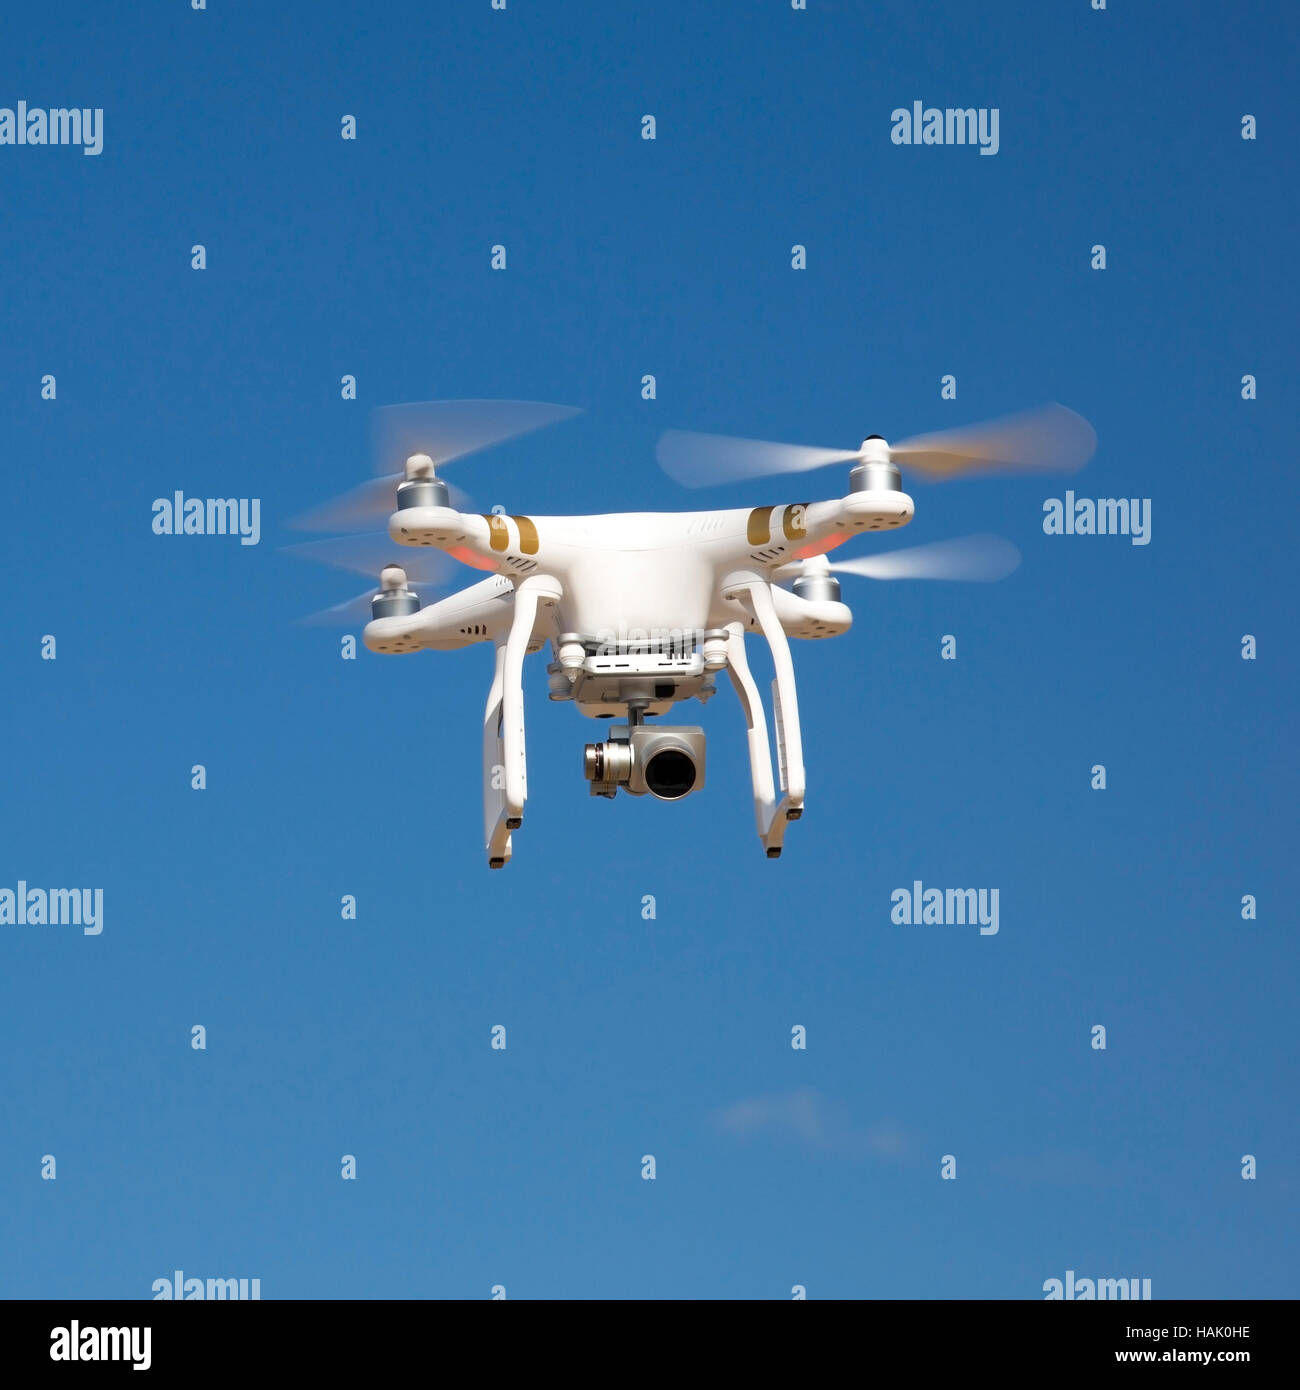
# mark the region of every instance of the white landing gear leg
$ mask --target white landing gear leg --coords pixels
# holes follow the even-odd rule
[[[758,835],[769,858],[780,857],[787,823],[802,816],[805,791],[805,778],[793,665],[784,631],[777,618],[767,582],[755,575],[740,575],[724,584],[723,593],[735,598],[751,613],[771,647],[776,675],[772,688],[780,787],[784,795],[778,800],[773,783],[770,748],[761,698],[744,653],[744,625],[737,623],[728,624],[728,667],[746,717]]]
[[[484,793],[486,845],[490,868],[502,868],[512,855],[511,832],[521,826],[527,791],[525,729],[522,677],[524,659],[533,636],[540,606],[553,604],[563,595],[559,582],[547,576],[530,576],[516,587],[512,622],[505,642],[496,645],[494,676],[485,711],[484,730]]]
[[[485,710],[483,732],[483,778],[485,841],[490,868],[503,868],[512,855],[511,836],[505,825],[504,757],[501,714],[506,649],[503,640],[495,644],[494,672]]]

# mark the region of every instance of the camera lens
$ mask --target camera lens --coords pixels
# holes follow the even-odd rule
[[[696,783],[696,767],[692,758],[681,750],[669,748],[654,754],[645,767],[645,784],[652,794],[663,799],[677,799],[689,793]]]

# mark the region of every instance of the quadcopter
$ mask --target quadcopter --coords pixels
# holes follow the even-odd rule
[[[590,794],[614,798],[618,791],[675,802],[705,785],[705,735],[701,727],[655,723],[686,700],[708,701],[724,671],[734,688],[745,720],[758,836],[768,859],[780,858],[788,825],[804,813],[806,782],[791,639],[820,640],[844,634],[853,624],[837,576],[993,581],[1011,573],[1021,557],[1010,541],[978,535],[835,562],[828,555],[855,538],[900,529],[914,518],[914,501],[902,488],[901,466],[931,480],[1015,468],[1068,470],[1082,466],[1095,449],[1096,435],[1083,418],[1059,404],[980,425],[926,434],[893,444],[872,434],[856,449],[835,450],[679,431],[663,434],[656,453],[662,470],[681,483],[698,486],[850,465],[843,496],[724,510],[540,516],[474,512],[440,473],[453,460],[581,413],[569,407],[518,401],[443,401],[375,410],[380,477],[298,519],[308,529],[348,531],[387,516],[387,532],[305,543],[291,548],[311,558],[378,576],[380,587],[317,616],[364,625],[363,641],[372,652],[395,655],[492,644],[495,660],[483,720],[484,845],[490,868],[507,865],[528,800],[523,673],[525,657],[549,646],[549,696],[593,718],[619,720],[583,752]],[[775,673],[770,694],[777,760],[774,773],[767,711],[745,653],[750,635],[767,643]],[[489,576],[449,596],[422,601],[445,578],[448,557]]]

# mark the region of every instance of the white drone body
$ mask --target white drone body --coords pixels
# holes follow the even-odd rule
[[[734,686],[746,722],[757,832],[768,858],[780,857],[788,824],[803,815],[806,779],[790,638],[814,640],[845,634],[853,622],[831,569],[882,577],[998,579],[1019,561],[1013,546],[990,538],[944,543],[834,566],[824,557],[856,536],[902,528],[914,518],[914,500],[902,490],[895,458],[916,457],[938,472],[954,472],[953,459],[989,463],[1007,453],[1007,425],[961,435],[959,450],[948,436],[931,436],[894,449],[875,435],[855,451],[795,450],[797,470],[841,459],[853,462],[849,491],[839,499],[731,510],[566,516],[485,515],[456,509],[429,453],[408,456],[387,528],[390,541],[407,548],[440,551],[490,577],[421,608],[400,562],[385,566],[364,632],[365,646],[380,654],[400,654],[492,643],[496,655],[483,723],[484,844],[490,867],[501,868],[512,858],[512,833],[522,825],[527,795],[523,669],[525,656],[550,646],[550,698],[574,703],[584,716],[627,720],[608,727],[609,740],[586,748],[586,773],[592,793],[613,797],[618,789],[672,801],[704,785],[704,737],[702,729],[646,724],[684,701],[709,699],[723,670]],[[747,633],[766,641],[775,671],[769,701],[778,759],[773,769],[768,712],[745,655]],[[1009,422],[1021,446],[1027,430],[1041,453],[1044,416]],[[732,450],[746,442],[681,435],[690,465],[700,442]],[[764,454],[757,472],[778,472]],[[1061,417],[1051,416],[1052,433],[1060,435]],[[793,576],[793,590],[777,582]]]

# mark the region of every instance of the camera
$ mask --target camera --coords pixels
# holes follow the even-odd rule
[[[585,745],[584,774],[589,783],[591,794],[614,798],[619,787],[634,795],[650,794],[660,800],[678,800],[703,786],[705,778],[705,735],[702,728],[685,726],[652,726],[641,724],[635,726],[611,725],[609,741]]]

